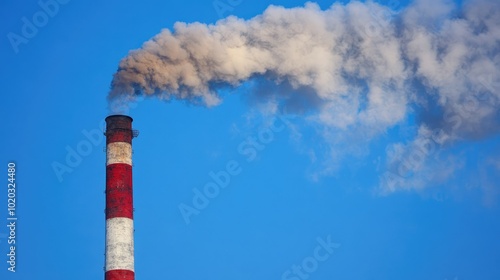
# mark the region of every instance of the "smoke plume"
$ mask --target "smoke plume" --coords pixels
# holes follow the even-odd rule
[[[166,29],[123,58],[113,79],[109,96],[111,108],[140,96],[182,100],[211,107],[222,103],[222,98],[217,92],[224,87],[236,87],[250,81],[254,86],[256,99],[274,104],[275,113],[284,111],[302,115],[307,108],[308,119],[321,127],[322,134],[332,146],[330,157],[338,157],[338,148],[354,138],[365,142],[414,116],[418,126],[415,138],[411,143],[394,143],[387,155],[387,169],[404,179],[404,173],[424,170],[418,163],[408,164],[402,172],[401,163],[421,144],[431,141],[437,150],[459,141],[484,139],[500,132],[499,105],[500,91],[500,1],[484,0],[466,1],[461,7],[447,0],[419,0],[402,9],[397,3],[389,7],[371,2],[363,3],[334,4],[324,11],[315,3],[306,3],[304,7],[290,8],[270,6],[262,14],[247,20],[232,16],[212,24],[192,23],[176,23],[172,31]],[[409,186],[408,182],[392,181],[382,187],[388,191]],[[422,162],[431,155],[433,151],[424,151]]]

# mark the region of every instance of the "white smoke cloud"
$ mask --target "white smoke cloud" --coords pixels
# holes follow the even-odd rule
[[[419,122],[418,134],[412,143],[393,143],[400,155],[388,154],[388,170],[394,169],[395,163],[423,139],[433,140],[437,150],[464,140],[479,139],[497,134],[500,129],[498,101],[500,97],[500,1],[472,0],[459,7],[447,0],[419,0],[399,12],[373,2],[361,3],[335,4],[323,11],[317,4],[307,3],[302,7],[288,9],[272,5],[261,15],[245,20],[232,16],[213,24],[191,23],[176,23],[172,31],[165,29],[138,49],[130,52],[120,63],[112,82],[109,100],[122,105],[138,96],[152,96],[167,100],[176,99],[207,106],[214,106],[223,102],[217,91],[224,87],[237,87],[250,81],[254,84],[254,100],[271,103],[274,112],[285,111],[303,115],[318,128],[331,149],[329,156],[339,161],[343,156],[339,148],[356,146],[360,154],[365,153],[364,143],[385,133],[388,129],[403,123],[410,114],[415,114]],[[409,187],[404,181],[399,187],[382,185],[385,192]],[[456,167],[441,173],[452,176]],[[426,166],[419,166],[413,173],[418,174]],[[426,153],[426,158],[434,154]]]

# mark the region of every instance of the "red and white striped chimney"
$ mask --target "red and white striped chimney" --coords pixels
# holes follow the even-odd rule
[[[105,280],[132,280],[135,278],[134,267],[134,248],[133,205],[132,170],[132,138],[136,136],[132,128],[132,117],[121,115],[111,115],[106,118],[106,211],[105,272]]]

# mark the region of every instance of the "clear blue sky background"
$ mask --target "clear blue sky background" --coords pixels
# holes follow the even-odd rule
[[[312,180],[310,175],[316,167],[293,140],[293,131],[288,128],[278,133],[253,162],[248,162],[238,151],[238,144],[262,130],[262,123],[247,121],[250,110],[243,90],[226,98],[221,106],[209,109],[186,105],[180,102],[142,101],[130,112],[140,136],[134,140],[134,174],[136,279],[234,280],[281,279],[284,272],[314,254],[318,238],[330,239],[341,245],[309,275],[309,279],[327,280],[416,279],[500,279],[500,223],[498,202],[484,203],[484,194],[459,181],[424,192],[400,192],[386,196],[375,195],[373,191],[378,182],[377,159],[384,154],[390,133],[371,146],[370,154],[362,159],[347,159],[335,175]],[[148,1],[72,1],[60,6],[57,14],[15,53],[6,37],[9,32],[21,33],[22,17],[30,18],[41,9],[36,1],[3,1],[0,5],[0,74],[2,85],[0,155],[0,173],[5,180],[0,185],[0,225],[7,224],[7,163],[14,160],[17,165],[17,243],[17,273],[7,272],[6,226],[0,226],[0,280],[50,279],[55,280],[104,279],[104,205],[105,167],[104,138],[98,137],[89,154],[59,180],[52,167],[53,162],[65,163],[68,152],[87,140],[82,131],[101,131],[101,124],[107,113],[106,96],[112,76],[121,58],[164,28],[171,28],[176,21],[213,23],[220,18],[210,0]],[[236,160],[243,169],[220,194],[187,225],[178,209],[180,203],[192,204],[193,188],[201,188],[212,179],[207,174],[224,169],[229,160]],[[230,12],[245,19],[261,13],[270,3],[291,7],[305,4],[301,0],[244,0]],[[498,138],[478,144],[464,144],[466,156],[481,155],[481,145],[498,146]],[[316,135],[304,127],[302,146],[317,146]],[[330,7],[331,1],[318,1],[322,8]]]

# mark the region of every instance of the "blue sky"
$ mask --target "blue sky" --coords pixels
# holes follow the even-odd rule
[[[427,133],[417,127],[424,115],[416,104],[396,124],[389,124],[366,141],[358,135],[349,139],[350,130],[325,130],[312,113],[267,114],[267,104],[252,92],[253,85],[251,81],[219,92],[224,98],[220,105],[208,108],[174,100],[169,102],[141,97],[130,109],[134,128],[141,132],[133,142],[134,179],[135,267],[136,279],[329,279],[458,279],[500,279],[500,230],[498,197],[499,137],[497,128],[487,128],[473,138],[466,130],[455,141],[436,146],[431,155],[391,191],[382,186],[383,175],[398,169],[398,156],[410,158],[412,149]],[[0,116],[3,121],[0,153],[5,175],[9,161],[17,164],[17,261],[15,273],[7,271],[7,226],[0,227],[0,279],[13,280],[48,279],[100,279],[104,273],[104,210],[105,164],[103,120],[109,113],[106,99],[111,81],[121,59],[165,28],[172,30],[176,21],[215,23],[221,16],[211,1],[186,0],[181,2],[145,1],[139,3],[128,1],[66,1],[26,42],[14,47],[9,41],[8,33],[22,34],[23,16],[30,20],[43,9],[37,2],[23,3],[8,1],[1,4],[0,74],[3,86]],[[227,170],[228,163],[236,165],[239,172],[230,176],[230,182],[187,222],[179,209],[182,204],[192,206],[196,191],[215,180],[209,174]],[[222,16],[231,14],[246,19],[259,15],[271,4],[287,7],[304,6],[304,1],[221,1],[231,6]],[[7,224],[7,183],[5,179],[0,198],[1,224]],[[54,169],[54,162],[65,164],[70,172],[58,174]],[[293,266],[313,265],[301,276],[293,271]],[[69,158],[75,150],[90,148],[76,159]],[[334,2],[318,1],[320,9],[326,9]],[[328,239],[336,245],[329,248],[321,247]],[[319,261],[316,248],[328,257]],[[403,9],[409,4],[401,0],[396,8]],[[248,144],[251,139],[257,139],[258,147]],[[493,72],[493,80],[498,81],[498,72]]]

